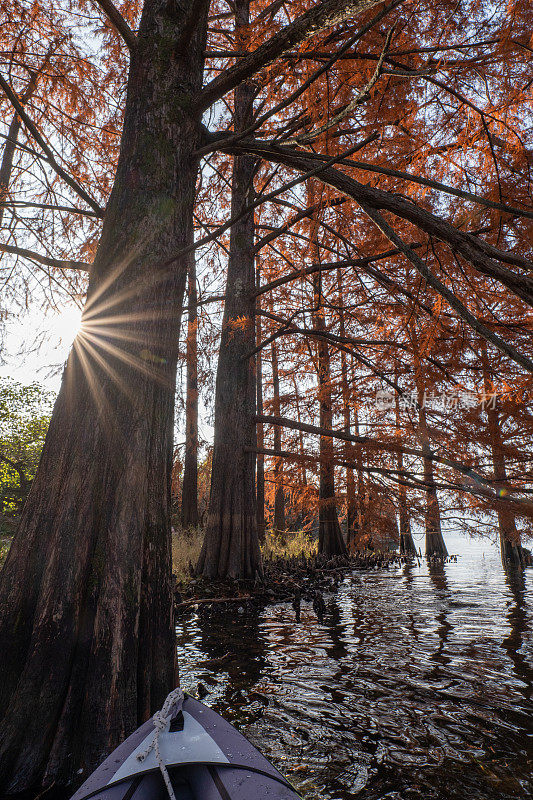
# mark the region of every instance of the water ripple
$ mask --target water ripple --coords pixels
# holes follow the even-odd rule
[[[327,613],[320,624],[309,604],[302,604],[301,622],[297,625],[291,605],[281,604],[258,612],[203,608],[180,619],[177,630],[182,685],[194,689],[199,680],[211,691],[206,701],[233,722],[288,776],[307,800],[345,800],[363,797],[367,800],[504,800],[533,797],[533,710],[531,698],[533,684],[532,575],[505,577],[494,552],[482,559],[474,548],[455,564],[428,570],[425,566],[365,574],[361,581],[347,577],[336,596],[327,599]]]

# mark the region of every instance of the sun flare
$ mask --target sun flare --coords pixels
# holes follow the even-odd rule
[[[60,311],[55,313],[51,320],[51,330],[53,337],[57,339],[60,344],[65,346],[70,347],[74,341],[82,326],[82,309],[73,304],[63,307]]]

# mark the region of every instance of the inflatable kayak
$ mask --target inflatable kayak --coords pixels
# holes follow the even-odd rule
[[[254,746],[230,724],[210,708],[178,690],[168,696],[162,709],[121,744],[92,774],[74,795],[73,800],[173,800],[302,800],[286,780]]]

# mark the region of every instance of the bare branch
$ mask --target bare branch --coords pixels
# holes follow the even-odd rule
[[[470,327],[481,335],[484,339],[492,344],[499,350],[528,371],[533,373],[533,361],[519,352],[487,327],[469,311],[453,292],[434,275],[420,258],[398,235],[376,210],[362,204],[362,208],[389,240],[399,248],[409,260],[422,277],[436,290]]]
[[[511,263],[533,272],[533,264],[522,256],[499,250],[471,234],[456,229],[451,224],[412,202],[394,193],[362,184],[339,170],[328,167],[323,169],[320,174],[321,181],[341,191],[363,206],[387,211],[413,224],[427,234],[447,243],[454,251],[460,254],[479,272],[500,282],[529,305],[533,307],[533,280],[527,276],[519,275],[497,263],[496,259],[505,263]],[[254,140],[244,140],[243,142],[228,147],[227,152],[249,152],[276,163],[281,163],[302,172],[323,160],[303,151]],[[226,151],[222,138],[218,147],[221,151]]]
[[[120,12],[111,0],[95,0],[105,14],[112,26],[121,37],[131,52],[134,48],[137,42],[137,38]]]
[[[217,228],[208,235],[181,250],[167,262],[163,266],[168,266],[188,253],[205,245],[216,239],[223,233],[250,212],[264,203],[274,200],[279,195],[284,193],[308,179],[320,173],[333,164],[337,163],[343,157],[360,149],[364,143],[359,142],[348,149],[338,156],[334,156],[328,161],[315,166],[311,170],[302,172],[299,177],[268,193],[261,195],[253,202],[247,205],[237,214],[233,216],[226,222]],[[368,142],[369,137],[364,142]],[[219,149],[225,149],[221,147]]]
[[[409,173],[350,159],[347,165],[356,167],[360,169],[409,181],[467,200],[486,207],[501,211],[510,215],[533,219],[533,212],[525,209],[521,209],[491,200],[474,194],[470,192],[453,187],[446,184]]]
[[[34,208],[46,210],[60,211],[68,213],[96,218],[102,218],[96,212],[69,206],[58,205],[51,203],[49,204],[26,201],[6,200],[4,201],[0,201],[0,207],[19,208]]]
[[[33,251],[15,246],[0,243],[0,251],[29,259],[44,265],[63,270],[70,269],[80,271],[89,272],[91,268],[89,263],[72,260],[64,260],[56,259],[37,253]]]
[[[255,420],[259,423],[275,425],[316,435],[355,443],[377,450],[383,450],[393,453],[401,453],[422,458],[427,458],[434,462],[442,464],[464,475],[477,484],[484,485],[492,489],[492,481],[468,466],[444,456],[439,456],[430,449],[424,451],[394,442],[382,442],[366,436],[356,436],[343,431],[335,431],[296,421],[288,418],[265,415],[256,415]]]
[[[255,253],[259,253],[262,248],[280,236],[289,231],[289,229],[300,221],[310,216],[319,209],[326,208],[331,208],[342,204],[346,202],[346,197],[335,198],[329,202],[319,202],[308,208],[303,209],[293,216],[284,224],[275,228],[269,233],[255,243],[254,248]]]
[[[48,162],[57,174],[86,202],[91,206],[98,216],[103,217],[104,212],[98,204],[61,166],[56,160],[49,146],[35,124],[28,115],[17,96],[0,73],[0,86],[12,104],[31,136],[39,145],[46,155]]]
[[[259,296],[289,282],[320,272],[332,270],[340,268],[362,268],[366,267],[374,262],[395,256],[401,252],[397,247],[372,256],[364,257],[357,259],[345,259],[333,262],[325,262],[313,264],[308,267],[290,273],[261,286],[256,291],[256,296]],[[423,245],[419,243],[415,243],[410,247],[417,248]]]
[[[387,479],[415,489],[422,489],[433,488],[463,492],[476,496],[480,496],[491,504],[495,509],[500,507],[512,509],[513,513],[517,512],[517,506],[522,506],[525,514],[531,515],[533,503],[512,497],[506,498],[502,497],[490,490],[474,485],[438,482],[419,479],[412,470],[398,470],[391,468],[382,468],[375,466],[363,466],[355,462],[337,458],[325,459],[319,456],[263,447],[259,448],[247,447],[245,451],[296,462],[308,462],[316,464],[325,463],[349,469],[357,469],[369,475],[377,474]]]

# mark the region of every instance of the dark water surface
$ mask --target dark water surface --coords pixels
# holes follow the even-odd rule
[[[321,624],[309,604],[303,604],[300,625],[289,603],[239,614],[236,609],[192,612],[177,622],[182,687],[194,691],[199,680],[211,691],[206,701],[244,732],[302,793],[306,800],[358,798],[400,800],[533,798],[533,569],[513,578],[503,574],[496,549],[486,543],[473,545],[459,540],[463,554],[457,562],[430,571],[425,564],[347,577],[336,596],[326,599],[329,608]],[[221,665],[211,663],[230,653]]]

